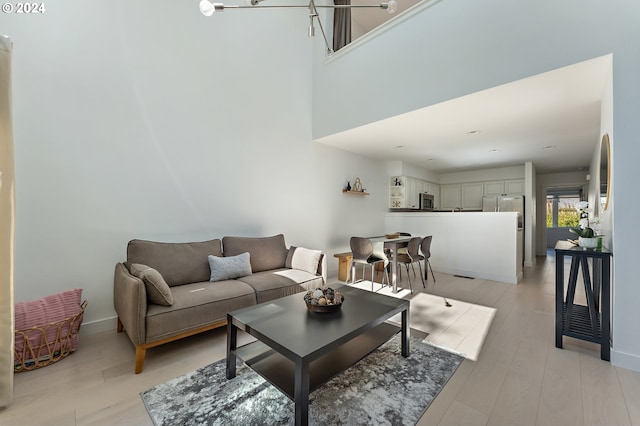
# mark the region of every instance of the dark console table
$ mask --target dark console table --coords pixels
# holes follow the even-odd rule
[[[563,336],[567,336],[597,343],[601,345],[601,359],[610,361],[610,261],[613,253],[605,248],[599,249],[587,249],[574,245],[567,241],[560,241],[555,245],[556,259],[556,348],[563,348]],[[580,270],[584,287],[587,305],[574,304],[574,299]],[[564,256],[571,256],[571,263],[566,294],[564,294]]]

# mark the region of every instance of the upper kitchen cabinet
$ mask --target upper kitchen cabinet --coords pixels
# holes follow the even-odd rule
[[[484,192],[484,186],[482,182],[474,182],[476,183],[450,184],[441,185],[441,204],[440,209],[445,210],[465,209],[468,210],[482,210],[482,199]]]
[[[514,179],[510,180],[491,181],[484,182],[484,195],[487,196],[518,195],[524,194],[524,179]]]
[[[525,183],[524,179],[519,179],[515,180],[507,180],[504,182],[505,188],[505,193],[508,195],[521,195],[525,193]]]
[[[482,210],[482,200],[484,193],[484,184],[481,182],[477,182],[475,183],[463,183],[461,186],[461,208],[468,210]]]
[[[484,182],[484,196],[499,196],[505,194],[504,187],[504,181],[491,181],[489,182]]]
[[[418,183],[416,179],[410,177],[406,177],[406,190],[405,194],[406,200],[406,207],[409,208],[415,209],[419,208],[419,197],[418,195],[419,187]]]
[[[445,184],[440,186],[440,209],[448,210],[459,209],[461,206],[461,184]]]

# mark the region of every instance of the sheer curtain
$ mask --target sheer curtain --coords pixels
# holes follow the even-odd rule
[[[13,253],[14,231],[14,164],[11,97],[11,61],[12,45],[11,40],[7,37],[0,35],[0,407],[7,407],[11,401],[13,390],[14,307],[13,296]]]
[[[339,8],[334,10],[333,42],[333,50],[336,51],[343,47],[351,42],[351,8]],[[350,5],[352,1],[348,0],[334,0],[334,5]]]

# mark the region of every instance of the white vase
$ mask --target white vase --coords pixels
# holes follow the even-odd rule
[[[583,247],[584,248],[597,248],[598,244],[598,237],[586,238],[588,237],[579,237],[579,246]]]

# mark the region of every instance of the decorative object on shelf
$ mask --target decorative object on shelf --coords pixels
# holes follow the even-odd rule
[[[598,247],[598,243],[599,237],[579,237],[578,239],[578,243],[580,247],[587,248],[596,248]]]
[[[389,0],[387,3],[355,5],[349,4],[320,4],[316,5],[315,0],[311,0],[306,4],[261,5],[263,6],[257,6],[264,0],[249,0],[250,4],[238,5],[226,5],[222,3],[214,3],[208,0],[201,0],[199,4],[199,8],[202,14],[207,17],[211,16],[216,12],[221,12],[227,9],[234,9],[249,8],[253,9],[274,8],[308,8],[309,26],[308,36],[312,39],[315,35],[314,18],[315,18],[320,28],[326,47],[328,55],[334,53],[328,42],[318,11],[319,8],[339,9],[364,8],[375,8],[387,10],[389,14],[394,14],[397,10],[397,0]]]
[[[385,238],[390,239],[395,239],[400,237],[400,234],[398,233],[393,233],[389,234],[385,234]]]
[[[347,182],[346,190],[349,191],[352,189],[350,183],[350,181]]]
[[[307,309],[312,312],[334,312],[340,309],[345,298],[339,290],[335,290],[330,287],[321,287],[312,291],[308,291],[304,296],[304,300],[307,306]]]
[[[361,182],[359,178],[356,178],[353,187],[353,191],[360,192],[364,192],[364,190]]]
[[[588,248],[596,248],[598,245],[598,239],[597,233],[593,228],[589,218],[589,212],[591,212],[588,201],[581,201],[576,204],[576,209],[580,214],[579,228],[570,228],[569,231],[578,236],[578,243],[581,247]],[[599,224],[599,219],[596,218],[592,220],[594,227]]]

